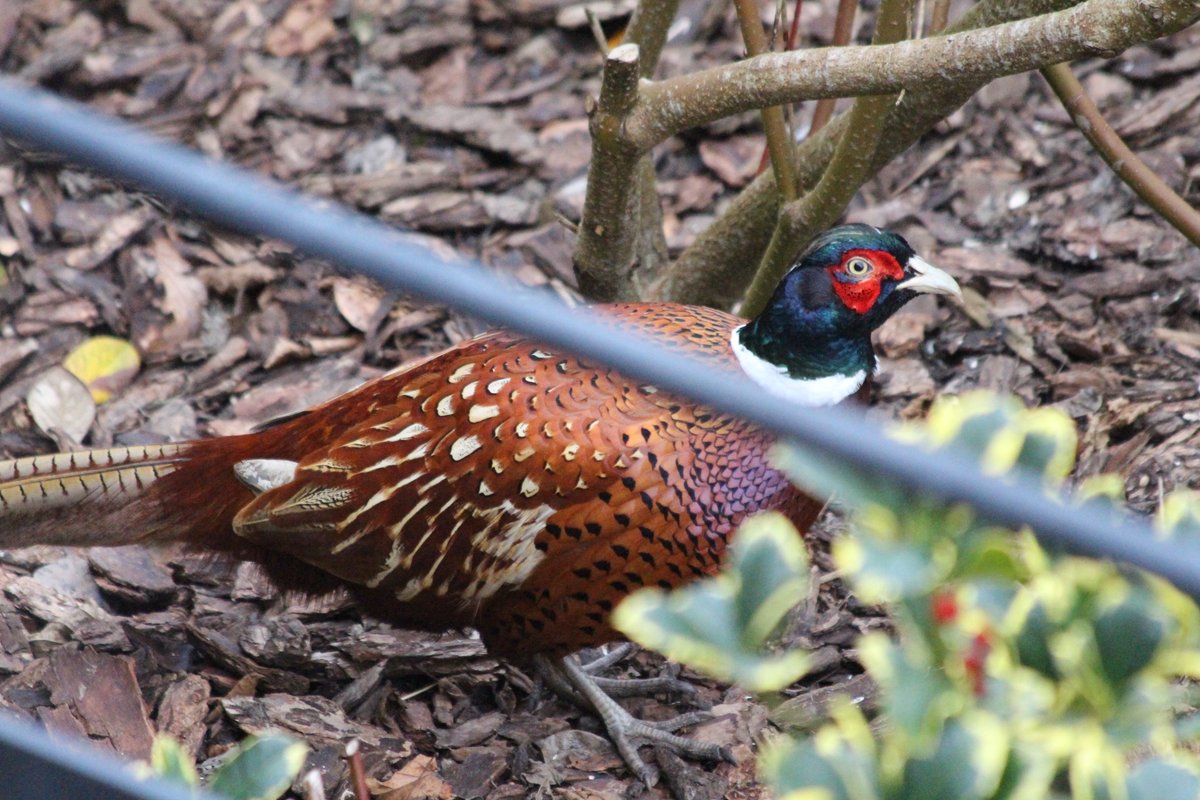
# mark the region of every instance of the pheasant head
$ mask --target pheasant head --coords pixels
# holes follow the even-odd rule
[[[834,404],[857,392],[875,369],[875,355],[870,334],[918,294],[941,294],[961,299],[961,290],[951,276],[920,258],[900,235],[861,223],[836,227],[815,238],[780,283],[761,314],[732,333],[732,347],[745,373],[765,390],[805,406]]]

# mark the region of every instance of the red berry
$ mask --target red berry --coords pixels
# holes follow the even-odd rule
[[[964,667],[971,682],[973,693],[978,697],[982,697],[985,691],[986,674],[984,669],[986,658],[992,648],[988,631],[982,631],[973,638],[968,652],[964,659]]]
[[[938,591],[930,597],[930,608],[932,616],[936,624],[941,625],[949,623],[956,617],[958,610],[956,597],[952,591]]]

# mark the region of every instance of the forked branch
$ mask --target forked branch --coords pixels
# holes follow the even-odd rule
[[[633,70],[628,68],[629,53],[615,47],[606,64],[601,101],[593,111],[593,159],[575,261],[582,289],[594,300],[633,299],[644,294],[643,283],[654,276],[635,276],[636,212],[641,182],[635,174],[641,155],[676,132],[739,112],[820,97],[886,94],[906,89],[904,104],[892,109],[873,166],[878,168],[992,78],[1086,56],[1112,55],[1132,45],[1173,33],[1200,18],[1200,8],[1190,0],[1090,0],[1060,11],[1066,0],[984,0],[964,17],[964,27],[1004,22],[990,27],[890,45],[833,48],[764,55],[731,65],[657,83],[628,81],[638,74],[636,49],[632,54]],[[741,292],[769,236],[777,205],[772,174],[761,176],[735,203],[737,214],[716,224],[655,283],[651,293],[660,298],[727,304]],[[834,143],[846,127],[844,115],[799,148],[796,164],[800,185],[813,185],[832,156]],[[1025,20],[1019,16],[1050,10]]]
[[[1131,46],[1177,31],[1200,18],[1200,9],[1190,0],[1087,0],[1073,8],[988,28],[883,46],[831,48],[767,54],[730,65],[710,69],[644,86],[637,106],[626,121],[625,135],[632,148],[642,152],[676,134],[741,112],[817,98],[885,94],[972,79],[993,78],[1089,56],[1111,57]]]
[[[723,214],[714,221],[653,285],[652,299],[727,307],[741,298],[770,239],[779,206],[771,172],[759,176],[737,196]],[[922,86],[904,93],[900,102],[890,109],[882,140],[875,154],[873,170],[881,168],[939,122],[962,105],[989,80],[987,76]],[[991,26],[1061,10],[1074,5],[1074,0],[982,0],[946,28],[951,33]],[[848,114],[842,113],[826,127],[797,146],[797,173],[802,185],[813,185],[828,165],[838,140],[847,128]],[[1153,32],[1151,38],[1171,33],[1181,27],[1180,16],[1164,16],[1162,28]]]
[[[765,306],[776,286],[800,249],[818,233],[836,222],[859,188],[871,175],[873,162],[891,107],[894,103],[894,95],[859,97],[849,113],[848,122],[828,167],[815,187],[803,197],[785,204],[781,211],[773,236],[745,299],[742,311],[743,316],[754,317]],[[879,13],[873,44],[881,45],[902,41],[907,34],[912,0],[884,0]]]

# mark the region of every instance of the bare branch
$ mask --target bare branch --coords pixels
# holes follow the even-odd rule
[[[1062,63],[1042,69],[1042,73],[1080,130],[1118,176],[1141,198],[1194,244],[1200,247],[1200,213],[1176,193],[1129,148],[1105,119],[1066,63]]]
[[[832,45],[837,46],[845,46],[849,44],[853,29],[853,25],[858,6],[858,0],[839,0],[835,21]],[[837,98],[830,97],[819,100],[814,111],[809,131],[810,137],[826,125],[831,117],[835,108]]]
[[[930,24],[930,34],[935,35],[942,32],[946,27],[948,21],[950,4],[950,0],[935,0],[933,7],[931,23]]]
[[[742,296],[770,239],[779,207],[771,173],[762,174],[736,196],[724,214],[718,217],[652,286],[649,298],[728,308]],[[936,86],[905,93],[900,103],[892,108],[875,158],[874,169],[881,167],[965,102],[988,80],[984,77],[947,86]],[[951,32],[981,28],[1072,6],[1076,0],[983,0],[949,26]],[[814,185],[823,173],[846,126],[848,115],[844,113],[834,118],[829,125],[797,146],[796,163],[800,185]]]
[[[598,300],[610,300],[627,297],[632,288],[627,278],[633,262],[637,230],[636,220],[628,219],[636,210],[636,193],[635,168],[640,155],[626,144],[622,132],[624,121],[638,100],[639,66],[639,47],[634,44],[624,44],[610,50],[606,58],[598,102],[589,109],[591,134],[593,138],[593,156],[575,254],[575,267],[581,290],[589,297]]]
[[[1200,18],[1200,9],[1190,0],[1089,0],[1071,9],[984,29],[877,47],[847,47],[765,54],[733,65],[714,68],[643,87],[641,101],[627,120],[625,134],[630,145],[642,152],[681,131],[745,111],[820,97],[871,95],[918,89],[928,84],[997,77],[1088,56],[1112,56],[1130,46],[1174,32]]]
[[[760,267],[747,293],[741,313],[752,318],[763,308],[799,250],[821,230],[833,224],[841,215],[861,185],[870,175],[874,157],[895,96],[885,95],[858,98],[850,112],[847,125],[828,167],[815,187],[801,199],[785,204]],[[883,0],[877,22],[874,43],[880,45],[901,41],[907,36],[912,0]]]
[[[792,143],[781,106],[772,106],[761,110],[767,143],[777,186],[785,200],[794,200],[798,193],[793,158]],[[767,42],[759,17],[757,0],[734,0],[748,54],[752,57],[767,52]]]
[[[794,50],[797,46],[799,35],[799,27],[803,0],[795,0],[795,6],[787,37],[785,41],[784,50]]]
[[[665,44],[669,29],[677,13],[680,0],[641,0],[637,3],[632,17],[625,31],[624,42],[638,45],[640,49],[641,76],[645,78],[652,77],[662,49]]]

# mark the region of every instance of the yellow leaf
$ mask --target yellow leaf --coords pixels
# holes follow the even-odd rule
[[[97,336],[86,340],[69,353],[62,366],[84,384],[97,404],[106,402],[130,384],[140,368],[140,357],[137,350],[126,340],[109,336]]]

